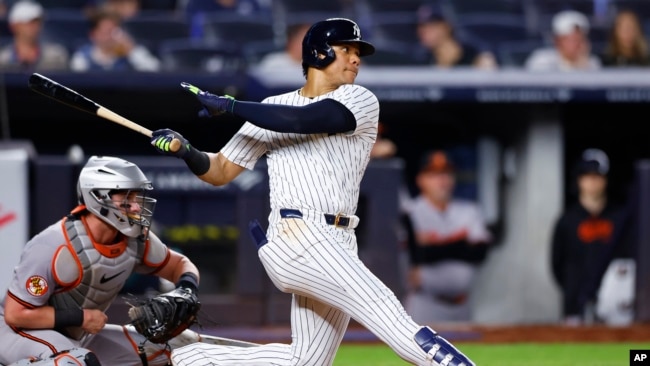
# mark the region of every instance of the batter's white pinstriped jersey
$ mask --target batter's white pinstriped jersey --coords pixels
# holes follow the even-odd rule
[[[325,222],[323,213],[354,214],[357,208],[360,184],[370,158],[370,152],[377,135],[379,108],[378,100],[368,89],[355,85],[344,85],[329,93],[313,99],[305,98],[295,91],[266,99],[265,103],[301,106],[328,98],[336,100],[346,106],[355,116],[358,128],[347,134],[302,134],[273,132],[246,123],[221,151],[227,159],[251,170],[259,158],[267,153],[270,182],[271,211],[267,233],[268,242],[259,249],[258,255],[269,277],[279,290],[293,294],[291,310],[292,344],[270,344],[248,348],[236,348],[202,344],[192,344],[172,351],[172,362],[174,366],[233,365],[327,366],[332,364],[351,318],[355,319],[376,335],[405,360],[417,365],[431,365],[422,348],[415,343],[413,337],[420,328],[405,311],[393,292],[374,275],[359,259],[356,235],[353,228],[341,228]],[[280,209],[290,209],[293,214],[281,218]]]
[[[351,215],[356,212],[359,194],[359,187],[370,157],[370,152],[377,136],[379,112],[379,104],[375,95],[362,86],[346,84],[331,92],[312,99],[301,96],[298,91],[294,91],[265,99],[264,103],[302,106],[327,98],[336,100],[346,106],[356,118],[357,129],[349,134],[310,134],[280,133],[263,129],[247,122],[221,150],[222,154],[231,161],[251,170],[259,158],[268,153],[267,158],[269,170],[270,200],[271,209],[288,208],[304,209],[327,213],[341,213]]]

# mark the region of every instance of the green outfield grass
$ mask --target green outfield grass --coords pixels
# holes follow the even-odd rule
[[[506,344],[456,343],[455,345],[474,360],[478,366],[624,366],[629,365],[629,349],[650,349],[650,343],[566,343],[562,344],[546,343],[518,343]],[[363,345],[343,344],[339,350],[333,366],[402,366],[408,364],[399,358],[386,346],[382,344],[374,345]]]

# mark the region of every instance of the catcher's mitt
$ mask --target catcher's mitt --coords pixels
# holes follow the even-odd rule
[[[169,340],[179,334],[197,321],[196,317],[201,305],[196,294],[192,290],[180,287],[169,292],[157,295],[145,301],[137,306],[132,306],[128,312],[132,324],[138,332],[147,338],[151,342],[164,344]]]

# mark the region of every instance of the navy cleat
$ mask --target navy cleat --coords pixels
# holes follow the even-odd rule
[[[422,327],[414,336],[415,342],[428,354],[428,358],[433,361],[438,365],[443,366],[476,366],[475,363],[462,353],[454,346],[444,338],[430,328],[428,327]]]

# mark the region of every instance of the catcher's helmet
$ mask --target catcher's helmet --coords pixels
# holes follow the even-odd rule
[[[356,43],[360,48],[360,55],[365,56],[373,54],[375,50],[374,45],[362,40],[360,28],[354,21],[344,18],[330,18],[323,21],[318,22],[312,25],[303,38],[302,49],[302,59],[303,65],[307,65],[319,68],[325,67],[335,60],[335,54],[331,47],[332,44],[343,43]],[[319,57],[319,54],[325,55],[324,58]]]
[[[79,203],[85,205],[88,210],[127,236],[136,237],[144,233],[143,230],[151,226],[151,219],[157,200],[146,196],[146,192],[153,189],[151,183],[140,169],[135,164],[119,158],[106,156],[91,156],[79,175],[77,190]],[[126,193],[127,198],[131,192],[138,192],[135,201],[126,199],[122,202],[116,202],[110,197],[117,192]],[[130,210],[135,202],[139,205],[140,210]]]

